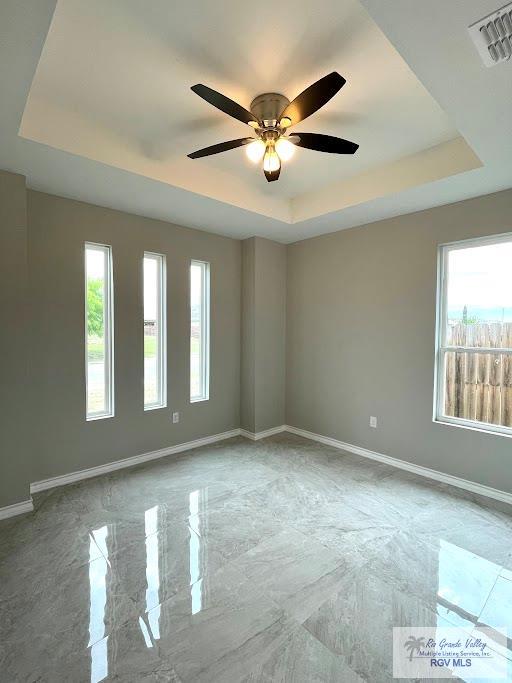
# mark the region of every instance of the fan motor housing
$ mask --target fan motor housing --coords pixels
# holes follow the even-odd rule
[[[269,126],[275,125],[284,109],[289,104],[289,100],[284,95],[277,93],[265,93],[254,98],[250,106],[251,113],[260,121]]]

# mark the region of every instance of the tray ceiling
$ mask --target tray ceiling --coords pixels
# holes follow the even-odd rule
[[[257,13],[250,4],[227,0],[220,6],[206,0],[171,4],[166,0],[108,0],[59,0],[28,96],[19,133],[24,138],[285,223],[299,222],[480,166],[477,158],[452,123],[357,0],[328,0],[300,3],[284,0],[274,6],[271,13]],[[202,81],[248,107],[255,96],[266,91],[281,92],[291,99],[314,80],[335,69],[348,80],[343,90],[320,111],[301,124],[299,129],[345,137],[361,144],[356,156],[337,156],[297,149],[292,161],[284,163],[280,181],[268,185],[259,167],[248,161],[242,148],[193,162],[186,153],[208,145],[250,134],[251,129],[212,108],[189,90],[191,85]]]

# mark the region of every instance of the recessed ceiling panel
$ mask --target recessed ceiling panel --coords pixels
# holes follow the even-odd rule
[[[205,0],[182,3],[134,0],[59,0],[49,34],[31,88],[20,130],[23,137],[286,222],[302,218],[297,213],[300,197],[318,193],[315,215],[324,213],[321,198],[327,188],[377,170],[459,137],[456,129],[357,0],[327,0],[299,3],[286,0],[274,4],[271,11],[256,12],[253,4],[227,0],[221,4]],[[249,162],[243,148],[196,160],[187,159],[188,152],[220,142],[250,135],[252,129],[212,108],[189,89],[201,82],[223,93],[248,108],[253,98],[262,92],[279,92],[291,99],[309,85],[334,69],[343,75],[348,83],[323,109],[300,124],[300,130],[338,136],[360,143],[356,155],[338,156],[297,149],[292,159],[284,163],[279,182],[267,183],[260,167]],[[332,211],[332,192],[324,210]],[[343,206],[350,205],[350,197],[343,197]]]

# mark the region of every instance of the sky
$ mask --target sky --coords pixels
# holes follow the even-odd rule
[[[147,320],[156,320],[158,272],[156,260],[151,258],[144,258],[144,318]],[[105,260],[105,252],[94,249],[87,249],[86,254],[87,277],[93,279],[104,278]],[[201,296],[201,266],[192,265],[191,270],[191,302],[193,306],[200,304]]]
[[[484,308],[512,308],[512,242],[454,250],[449,253],[448,309],[460,308],[464,306]]]
[[[156,303],[157,279],[158,275],[157,270],[157,263],[155,259],[144,258],[144,315],[145,319],[152,320],[156,320]],[[88,248],[86,254],[87,276],[91,279],[103,279],[105,270],[105,252],[99,250]]]
[[[102,278],[104,274],[104,264],[105,254],[102,250],[87,248],[86,252],[87,278],[94,279]]]
[[[449,255],[448,310],[461,309],[465,304],[470,308],[512,308],[512,242],[451,250]],[[157,264],[155,260],[144,258],[144,318],[150,320],[156,319]],[[87,249],[87,273],[90,278],[100,278],[104,277],[105,253],[99,250]],[[197,266],[191,266],[191,305],[199,304],[201,288],[201,269]]]
[[[144,258],[144,320],[156,320],[157,315],[156,310],[157,298],[156,294],[157,290],[157,282],[158,276],[157,261],[153,259]]]

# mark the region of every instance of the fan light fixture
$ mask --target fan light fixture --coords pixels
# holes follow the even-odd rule
[[[354,154],[358,148],[357,144],[343,139],[327,135],[312,133],[293,133],[288,136],[288,129],[314,113],[328,102],[342,88],[346,81],[339,73],[332,72],[310,86],[291,102],[283,95],[276,93],[265,93],[255,98],[251,104],[250,111],[218,92],[202,84],[195,85],[191,89],[203,99],[230,116],[251,126],[254,130],[256,137],[243,138],[213,145],[189,154],[189,158],[194,159],[212,155],[242,146],[246,146],[246,153],[251,162],[258,163],[263,159],[263,171],[268,182],[278,180],[281,169],[281,161],[288,161],[293,156],[296,146],[318,151],[339,154]]]
[[[265,172],[272,173],[276,172],[280,170],[281,162],[280,158],[277,153],[273,142],[267,143],[265,154],[263,160],[263,168]]]
[[[246,146],[246,154],[249,159],[254,163],[260,162],[265,153],[266,147],[265,143],[260,139],[255,139]]]
[[[293,143],[289,141],[286,137],[280,137],[277,141],[275,145],[275,149],[279,156],[282,161],[286,161],[290,160],[293,156],[295,151],[295,147]]]

